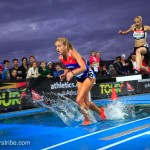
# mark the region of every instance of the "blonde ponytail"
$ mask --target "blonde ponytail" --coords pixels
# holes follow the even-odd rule
[[[74,48],[74,47],[70,41],[69,43],[69,40],[67,38],[63,37],[59,38],[57,38],[55,42],[59,41],[60,42],[65,45],[66,45],[68,50],[73,50]]]
[[[138,18],[139,19],[142,21],[142,16],[136,16],[134,19],[134,20]]]

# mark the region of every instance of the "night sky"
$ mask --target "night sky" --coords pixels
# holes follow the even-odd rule
[[[107,60],[114,59],[116,55],[120,55],[124,53],[128,56],[133,50],[133,43],[134,45],[132,34],[124,36],[118,35],[119,29],[125,30],[129,28],[133,23],[133,17],[140,15],[143,17],[143,24],[150,25],[150,0],[80,0],[1,0],[0,3],[0,61],[3,61],[5,59],[9,59],[11,62],[14,57],[19,59],[25,56],[28,57],[33,54],[39,62],[43,60],[57,62],[58,55],[55,49],[54,42],[57,37],[66,37],[72,42],[74,46],[85,58],[89,59],[90,54],[91,50],[99,51],[103,60]],[[150,36],[148,36],[147,40],[150,45]]]

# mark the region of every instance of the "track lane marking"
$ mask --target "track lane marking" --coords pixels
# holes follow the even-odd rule
[[[115,146],[123,143],[131,140],[142,136],[146,134],[150,134],[150,131],[146,131],[148,132],[144,132],[140,134],[133,136],[129,138],[127,138],[125,139],[112,144],[102,147],[96,150],[106,150],[107,149]]]
[[[149,117],[144,118],[129,122],[128,122],[124,124],[123,124],[113,127],[103,130],[102,130],[88,134],[81,136],[79,136],[79,137],[68,140],[54,145],[41,149],[42,150],[48,150],[62,145],[73,142],[73,141],[80,140],[80,139],[88,137],[102,132],[112,130],[110,129],[114,129],[125,125],[131,124],[135,122],[141,121],[146,119],[150,119],[150,115]]]

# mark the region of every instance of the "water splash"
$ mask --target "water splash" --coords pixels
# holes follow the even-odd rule
[[[45,100],[38,101],[38,105],[41,107],[45,107],[49,109],[52,112],[58,116],[66,125],[71,126],[75,125],[76,124],[81,124],[83,122],[84,118],[82,112],[81,114],[81,109],[79,107],[77,103],[76,103],[72,100],[68,98],[63,95],[56,95],[55,93],[51,92],[48,97],[43,96]],[[91,122],[93,123],[97,122],[91,110],[86,110],[86,112],[89,117]],[[49,105],[46,104],[45,101],[49,101]]]
[[[38,105],[41,107],[45,107],[55,114],[68,126],[73,126],[79,124],[80,124],[83,122],[84,118],[83,114],[81,112],[81,108],[79,108],[78,104],[73,100],[68,98],[63,95],[59,94],[59,95],[52,92],[50,93],[47,94],[49,95],[43,96],[44,100],[38,101]],[[126,105],[122,102],[118,101],[112,101],[112,103],[108,104],[106,108],[105,107],[105,112],[107,120],[114,120],[123,119],[131,117],[135,117],[135,115],[134,106],[130,105]],[[86,110],[83,108],[82,107],[83,111],[85,111],[89,118],[92,123],[96,123],[98,119],[94,112],[90,110]],[[51,102],[47,105],[45,102],[45,100]]]
[[[135,117],[135,114],[134,107],[130,105],[126,105],[123,103],[119,101],[114,101],[108,105],[107,106],[105,109],[106,118],[109,120],[113,120],[124,119],[130,117]]]

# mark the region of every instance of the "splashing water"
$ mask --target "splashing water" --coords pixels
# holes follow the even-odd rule
[[[69,126],[71,126],[75,124],[75,123],[79,123],[83,122],[84,118],[82,112],[81,114],[81,109],[79,107],[77,103],[76,103],[72,100],[62,95],[56,95],[56,94],[51,92],[49,95],[49,96],[50,97],[45,99],[49,99],[50,103],[50,105],[47,105],[43,99],[43,101],[39,101],[38,104],[41,107],[45,107],[49,109],[50,111],[59,116],[64,123]],[[92,112],[88,110],[88,112],[86,109],[86,112],[90,119],[92,123],[93,123],[97,122]]]
[[[83,114],[81,113],[81,109],[87,114],[89,118],[92,123],[96,123],[97,121],[96,117],[95,119],[95,114],[90,110],[85,110],[84,108],[79,108],[78,104],[72,100],[60,94],[58,95],[52,92],[47,94],[49,95],[47,96],[43,96],[44,100],[38,101],[38,105],[41,107],[45,107],[58,116],[65,124],[69,126],[73,126],[77,124],[77,123],[80,124],[83,122],[84,118]],[[106,117],[107,120],[111,120],[124,119],[128,117],[135,117],[135,114],[134,107],[130,105],[130,106],[123,103],[119,101],[114,101],[108,105],[107,106],[105,109],[105,113]],[[50,102],[50,104],[49,105],[45,103],[45,100],[49,100]]]
[[[119,101],[114,101],[108,105],[105,109],[106,118],[109,120],[125,119],[125,118],[129,117],[133,117],[135,116],[134,107],[129,105],[125,105],[125,104]]]

